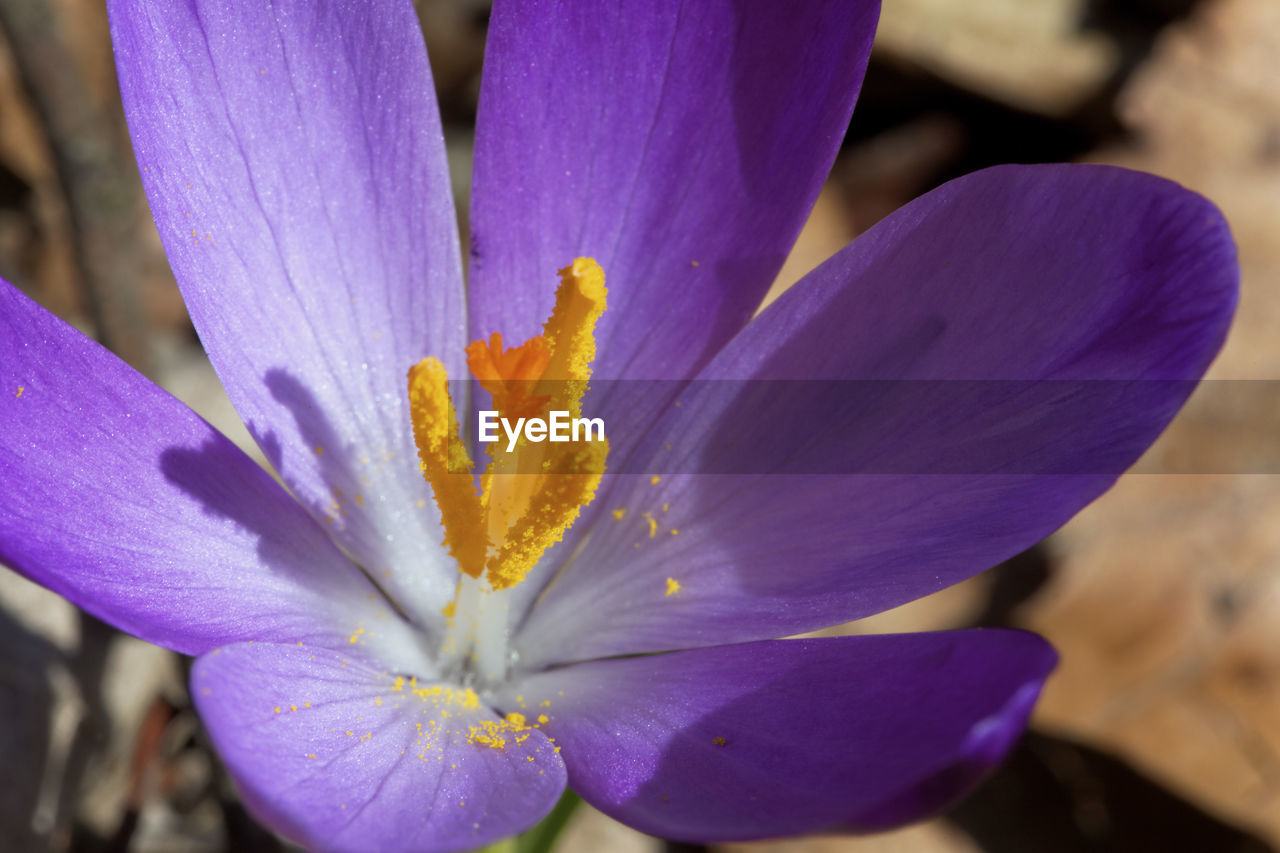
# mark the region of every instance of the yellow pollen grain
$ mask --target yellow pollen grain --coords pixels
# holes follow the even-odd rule
[[[25,386],[19,386],[16,393],[15,398],[21,398],[25,390]]]
[[[647,520],[649,528],[648,535],[651,539],[656,537],[658,528],[658,523],[651,513],[645,511],[642,515]]]
[[[624,508],[620,508],[612,510],[612,516],[615,521],[621,521],[625,517],[627,510]]]
[[[651,485],[657,485],[661,480],[661,476],[654,474],[650,479]]]
[[[670,535],[674,536],[679,535],[679,529],[674,528],[670,530]]]
[[[722,747],[726,745],[726,738],[722,737],[716,737],[712,739],[713,744],[718,747]]]
[[[544,725],[549,722],[549,717],[544,714],[540,714],[537,719],[538,723]]]
[[[481,720],[478,724],[469,727],[467,738],[468,743],[498,750],[505,749],[509,742],[520,744],[527,740],[532,727],[528,726],[523,715],[514,712],[499,720]]]
[[[680,591],[681,585],[677,580],[669,576],[666,580],[666,587],[665,596],[669,597]]]
[[[354,632],[349,639],[349,644],[356,644],[359,640],[360,636],[365,633],[365,629],[361,627]]]
[[[471,688],[456,689],[442,685],[430,685],[420,688],[416,687],[416,679],[411,684],[411,692],[425,702],[429,702],[436,707],[440,707],[456,705],[464,709],[472,710],[479,707],[479,697]],[[449,717],[449,711],[441,711],[441,717]]]

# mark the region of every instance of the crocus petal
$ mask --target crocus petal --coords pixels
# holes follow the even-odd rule
[[[1219,213],[1205,200],[1162,179],[1103,167],[1007,167],[952,182],[897,212],[806,278],[727,346],[653,434],[655,470],[686,472],[661,478],[625,477],[604,495],[589,539],[533,609],[519,645],[529,664],[777,637],[869,615],[949,585],[999,562],[1045,537],[1112,484],[1164,428],[1220,346],[1233,311],[1238,277],[1232,241]],[[856,386],[830,382],[826,399],[810,396],[823,380],[895,380]],[[754,474],[701,476],[687,472],[728,471],[750,461]],[[573,635],[558,628],[572,613]],[[801,378],[818,383],[761,382]],[[626,510],[616,522],[604,511]]]
[[[0,282],[0,431],[0,561],[131,634],[182,652],[197,654],[224,643],[256,639],[345,647],[351,633],[363,628],[378,654],[405,665],[399,651],[415,649],[403,624],[378,593],[301,508],[264,471],[201,418],[92,341],[40,308],[10,285]]]
[[[831,0],[784,5],[768,0],[617,4],[510,0],[494,3],[477,121],[469,292],[472,337],[498,332],[514,343],[538,333],[552,306],[556,270],[584,254],[604,265],[610,302],[598,328],[597,377],[687,378],[748,320],[786,256],[828,172],[847,125],[867,61],[879,7],[877,0]]]
[[[571,787],[597,808],[630,825],[662,837],[695,841],[751,839],[833,829],[878,830],[926,816],[962,796],[1001,760],[1022,730],[1042,683],[1055,663],[1054,651],[1039,637],[1021,632],[976,630],[944,633],[775,641],[587,663],[533,675],[514,686],[528,705],[547,703],[547,732],[562,749]]]
[[[454,374],[460,372],[464,324],[459,252],[442,139],[425,51],[412,6],[408,1],[323,3],[206,2],[202,0],[150,3],[111,0],[109,9],[121,89],[138,162],[160,235],[194,323],[232,400],[277,471],[313,514],[325,518],[342,545],[420,618],[433,619],[452,593],[433,505],[418,472],[410,431],[405,379],[408,368],[427,354],[442,358]],[[389,575],[393,566],[413,567],[402,575]]]
[[[223,648],[198,660],[192,674],[192,693],[198,710],[250,809],[276,830],[311,849],[343,851],[433,851],[471,849],[527,828],[550,810],[565,787],[565,768],[555,749],[537,729],[501,733],[499,719],[464,688],[442,684],[417,684],[369,666],[360,659],[302,647],[248,644]],[[504,744],[484,740],[486,731],[497,732]]]

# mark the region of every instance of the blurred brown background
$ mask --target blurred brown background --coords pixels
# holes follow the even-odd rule
[[[1269,456],[1277,415],[1201,393],[1134,473],[1042,546],[977,579],[840,631],[892,631],[1010,624],[1044,633],[1063,656],[1036,715],[1035,730],[1005,768],[971,800],[931,823],[870,839],[819,838],[727,847],[781,853],[879,853],[883,851],[1261,851],[1280,849],[1280,478],[1259,474],[1168,474],[1185,458]],[[1211,374],[1220,379],[1280,379],[1280,3],[1275,0],[885,0],[876,51],[845,148],[777,287],[783,288],[893,209],[944,180],[994,163],[1072,160],[1115,163],[1165,175],[1207,195],[1223,209],[1235,230],[1244,272],[1243,299],[1231,339]],[[104,11],[95,0],[0,0],[0,274],[112,348],[251,450],[191,331],[142,197],[116,93]],[[282,849],[241,810],[186,701],[183,660],[115,633],[9,573],[0,575],[0,719],[0,765],[6,772],[0,814],[2,849],[193,851]],[[419,0],[439,91],[463,225],[487,4],[481,0]],[[571,851],[696,849],[646,838],[583,807],[561,842]]]

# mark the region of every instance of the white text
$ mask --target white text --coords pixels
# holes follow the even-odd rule
[[[481,442],[490,443],[499,440],[498,430],[499,424],[507,438],[507,453],[513,452],[522,434],[526,440],[532,443],[539,443],[547,440],[554,442],[600,441],[604,439],[604,423],[602,418],[571,418],[568,411],[554,410],[548,413],[550,418],[517,418],[514,423],[493,410],[483,410],[478,413],[479,419],[478,437]]]

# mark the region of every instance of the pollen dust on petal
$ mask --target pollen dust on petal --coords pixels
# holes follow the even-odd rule
[[[484,719],[469,727],[467,738],[468,743],[492,749],[501,750],[505,749],[510,745],[519,745],[524,743],[530,738],[530,733],[548,723],[550,719],[544,714],[540,714],[532,724],[525,715],[519,712],[511,712],[499,719]],[[529,760],[533,761],[533,756],[529,755]],[[559,752],[558,746],[554,751]]]

